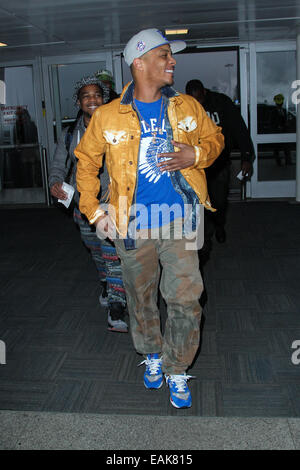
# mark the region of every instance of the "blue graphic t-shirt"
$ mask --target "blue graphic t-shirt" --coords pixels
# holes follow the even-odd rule
[[[167,134],[165,128],[164,107],[162,99],[151,103],[146,103],[136,100],[135,101],[141,123],[141,135],[138,174],[138,180],[136,200],[137,228],[154,228],[168,223],[178,217],[183,217],[183,208],[184,204],[182,198],[175,190],[172,184],[169,172],[163,172],[157,167],[157,163],[163,159],[158,159],[158,154],[172,152],[173,148],[167,138]],[[147,211],[143,209],[144,205],[147,209]]]

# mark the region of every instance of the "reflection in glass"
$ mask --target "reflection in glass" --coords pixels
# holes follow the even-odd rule
[[[258,144],[258,181],[271,181],[290,180],[294,180],[296,176],[296,167],[295,163],[296,159],[296,143],[285,143],[282,142],[278,143]]]
[[[38,146],[30,146],[26,148],[5,149],[5,150],[1,149],[1,173],[3,176],[2,189],[31,188],[42,187],[42,179],[39,148]]]
[[[257,131],[259,134],[278,133],[296,133],[296,107],[292,100],[292,95],[294,91],[291,85],[296,78],[296,57],[294,51],[283,51],[279,52],[265,52],[257,54]]]
[[[24,193],[18,195],[15,191],[13,198],[11,190],[18,190],[21,188],[42,188],[42,178],[39,146],[35,112],[35,105],[33,87],[32,66],[20,66],[18,67],[6,67],[0,68],[1,95],[0,112],[0,203],[12,202],[10,199],[12,196],[13,202],[32,202],[28,200],[24,201]]]

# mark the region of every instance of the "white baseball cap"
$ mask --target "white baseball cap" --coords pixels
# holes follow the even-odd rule
[[[180,40],[169,41],[158,29],[153,28],[140,31],[129,40],[124,50],[124,58],[129,67],[135,58],[139,58],[146,53],[155,48],[165,44],[169,44],[171,48],[172,53],[175,53],[186,48],[186,44],[184,41]]]

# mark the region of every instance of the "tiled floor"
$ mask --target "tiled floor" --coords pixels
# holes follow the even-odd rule
[[[145,390],[142,382],[143,368],[137,366],[141,359],[134,351],[130,335],[107,332],[106,313],[98,303],[98,285],[94,264],[81,243],[79,234],[71,218],[57,209],[1,210],[0,301],[0,339],[6,343],[6,364],[0,364],[0,410],[71,412],[105,414],[173,416],[242,417],[300,417],[300,366],[292,363],[292,342],[300,339],[300,206],[286,202],[246,202],[231,204],[229,208],[227,242],[221,246],[214,242],[212,256],[203,269],[208,298],[205,306],[200,351],[189,373],[197,377],[190,381],[194,403],[190,410],[175,410],[169,403],[168,391],[165,387],[155,392]],[[161,301],[162,318],[166,309]]]

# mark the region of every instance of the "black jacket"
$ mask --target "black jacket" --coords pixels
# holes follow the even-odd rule
[[[224,149],[218,158],[210,168],[209,171],[213,171],[226,165],[230,159],[230,153],[235,148],[239,148],[242,161],[253,161],[254,151],[249,131],[242,117],[238,108],[234,105],[229,97],[224,94],[210,91],[206,89],[205,101],[202,105],[211,119],[215,122],[215,124],[222,127],[222,132],[225,139],[225,147]]]

